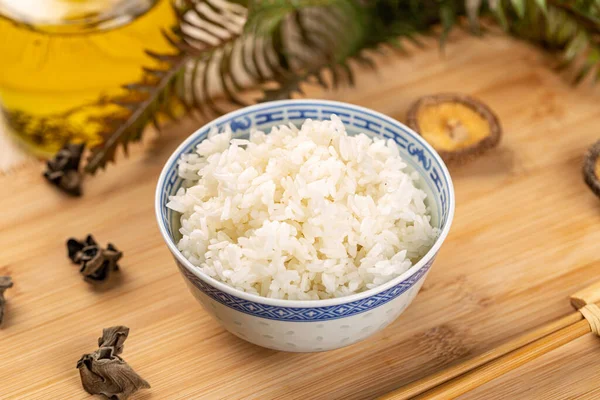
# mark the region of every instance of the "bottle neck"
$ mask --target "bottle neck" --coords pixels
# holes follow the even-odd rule
[[[152,8],[160,0],[0,0],[0,16],[38,31],[61,34],[86,33],[118,28],[132,21]]]

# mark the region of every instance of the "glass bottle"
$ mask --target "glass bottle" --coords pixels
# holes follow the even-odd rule
[[[163,37],[162,30],[168,30],[176,23],[170,0],[0,0],[0,108],[9,134],[37,155],[46,157],[52,155],[67,141],[92,145],[98,142],[101,118],[115,111],[115,106],[107,104],[108,99],[123,93],[122,85],[139,81],[143,73],[142,67],[156,67],[158,62],[146,54],[146,49],[158,53],[172,53],[173,49]]]

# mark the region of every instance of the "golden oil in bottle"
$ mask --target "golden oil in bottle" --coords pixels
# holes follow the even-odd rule
[[[170,0],[0,0],[0,105],[8,132],[38,155],[48,156],[54,153],[66,142],[85,142],[90,146],[98,143],[101,118],[115,111],[115,106],[106,104],[111,97],[123,94],[122,85],[139,81],[143,73],[142,67],[158,66],[158,62],[146,54],[146,49],[158,53],[172,53],[173,49],[163,37],[162,30],[168,30],[176,23]]]

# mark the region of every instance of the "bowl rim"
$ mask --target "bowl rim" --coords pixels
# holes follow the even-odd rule
[[[159,176],[155,193],[155,214],[160,232],[170,251],[181,264],[190,272],[209,285],[228,294],[251,302],[280,307],[303,308],[313,308],[333,306],[349,303],[367,298],[385,291],[408,279],[426,265],[436,255],[447,236],[453,221],[455,206],[455,194],[452,180],[446,165],[435,149],[418,134],[407,126],[400,122],[380,112],[365,107],[338,101],[315,99],[290,99],[265,102],[245,107],[228,113],[205,124],[188,136],[173,152],[164,165]],[[448,183],[448,205],[449,209],[446,222],[440,234],[426,254],[415,264],[402,274],[383,284],[365,291],[337,298],[313,300],[293,300],[269,298],[245,292],[228,285],[209,276],[190,263],[179,250],[167,227],[163,223],[160,200],[166,181],[166,177],[169,171],[168,166],[180,157],[180,153],[208,126],[213,126],[238,115],[276,105],[293,105],[297,103],[314,103],[320,105],[341,106],[378,117],[400,128],[415,139],[419,144],[428,149],[439,164],[442,173]]]

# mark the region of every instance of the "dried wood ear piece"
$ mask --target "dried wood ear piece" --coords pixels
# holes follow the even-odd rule
[[[584,165],[583,169],[584,177],[586,183],[595,194],[600,198],[600,140],[593,145],[589,148],[585,157]]]
[[[9,288],[13,286],[13,284],[12,280],[10,276],[0,276],[0,324],[1,326],[3,320],[4,314],[4,308],[5,302],[4,295],[4,291]]]
[[[64,192],[73,196],[81,196],[81,190],[82,176],[79,171],[79,166],[84,147],[84,144],[67,144],[60,150],[59,150],[53,158],[47,162],[47,169],[44,173],[44,177],[50,182],[58,187]]]
[[[119,270],[117,262],[122,256],[122,252],[118,251],[113,245],[109,243],[106,249],[100,247],[90,234],[84,240],[80,241],[72,238],[67,241],[67,245],[68,255],[72,262],[81,265],[80,272],[88,281],[102,281],[107,278],[111,270]]]
[[[431,144],[446,162],[464,162],[494,147],[499,143],[502,132],[500,123],[497,117],[485,104],[469,96],[458,94],[441,94],[421,97],[410,108],[407,115],[407,124]]]
[[[123,345],[129,333],[129,328],[121,325],[103,329],[103,335],[98,339],[99,349],[92,353],[83,355],[77,363],[83,387],[89,394],[100,394],[114,400],[125,400],[139,389],[150,388],[149,384],[143,379],[119,356],[123,350]]]

